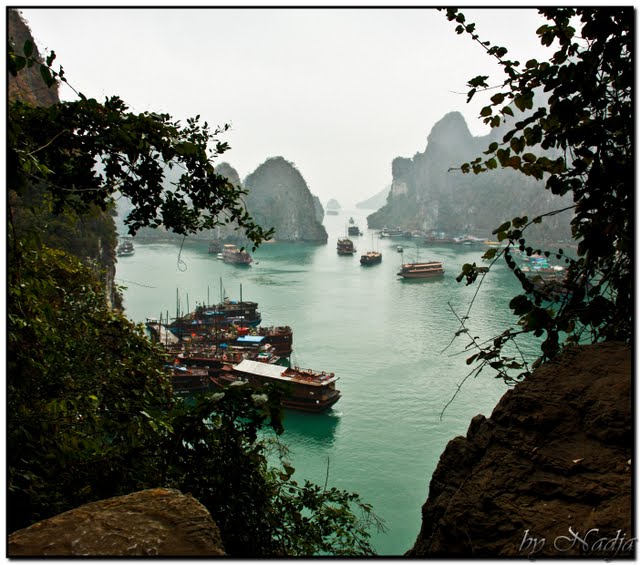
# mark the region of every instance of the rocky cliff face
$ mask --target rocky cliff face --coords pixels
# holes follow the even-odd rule
[[[19,236],[36,224],[40,232],[39,237],[50,246],[62,249],[76,256],[83,261],[100,266],[105,272],[104,281],[110,303],[116,307],[122,307],[122,300],[114,283],[116,258],[115,250],[117,242],[115,223],[110,211],[103,211],[97,208],[76,220],[69,216],[52,214],[43,203],[45,198],[42,188],[33,186],[18,194],[9,189],[9,201],[14,213],[16,231]],[[38,65],[23,68],[15,78],[9,75],[8,86],[9,101],[22,100],[34,106],[47,106],[60,103],[57,84],[48,88],[42,79]],[[17,10],[11,9],[7,13],[9,38],[13,43],[17,53],[22,54],[25,40],[34,42],[33,57],[36,61],[43,61],[28,26]]]
[[[425,151],[410,158],[397,157],[392,163],[392,184],[386,205],[368,217],[369,228],[379,229],[385,226],[400,226],[408,229],[437,230],[455,234],[467,232],[486,237],[504,221],[519,215],[534,216],[558,207],[561,200],[544,189],[544,184],[511,170],[500,169],[479,175],[465,174],[452,170],[480,155],[492,141],[501,139],[506,130],[495,130],[485,137],[472,137],[461,113],[451,112],[436,123],[429,134]],[[565,239],[569,237],[568,218],[558,216],[545,223],[544,231],[540,230],[537,235],[548,235],[554,239]],[[536,235],[533,229],[529,233]]]
[[[328,237],[325,228],[317,219],[314,200],[301,174],[292,164],[281,157],[275,157],[267,160],[245,179],[245,187],[249,192],[246,201],[248,211],[261,226],[275,228],[274,241],[294,241],[326,243]]]
[[[318,196],[313,195],[313,200],[316,219],[318,223],[322,224],[324,220],[324,209]]]
[[[90,503],[35,524],[25,529],[14,532],[9,536],[7,553],[10,558],[77,557],[219,557],[225,555],[219,530],[206,508],[189,495],[184,495],[176,490],[158,488],[142,491],[101,501]]]
[[[407,554],[411,557],[450,558],[564,558],[591,557],[600,559],[632,556],[635,549],[632,525],[632,480],[633,424],[631,376],[632,350],[625,344],[608,343],[574,348],[555,362],[541,366],[530,377],[506,393],[488,419],[478,416],[471,421],[466,437],[458,437],[449,442],[431,479],[428,498],[422,510],[422,527],[414,546]]]
[[[41,78],[39,67],[33,66],[20,71],[17,77],[10,77],[8,84],[8,96],[10,100],[20,99],[33,105],[42,106],[49,106],[59,102],[58,91],[58,84],[48,89]],[[16,53],[23,55],[23,47],[26,40],[34,41],[30,29],[17,10],[10,8],[7,12],[8,34],[8,40],[12,42]],[[35,43],[32,57],[38,61],[44,61]]]

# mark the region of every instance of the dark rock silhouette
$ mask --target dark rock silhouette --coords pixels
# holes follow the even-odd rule
[[[447,446],[431,479],[428,498],[422,509],[422,527],[414,546],[406,555],[411,557],[450,558],[560,558],[592,557],[601,559],[633,555],[631,472],[633,444],[633,425],[631,383],[631,349],[627,344],[606,343],[572,348],[556,361],[545,364],[503,396],[489,419],[479,415],[472,420],[466,436],[454,438]],[[590,531],[585,543],[577,542],[571,532],[576,532],[582,539]]]
[[[225,555],[218,528],[205,508],[191,496],[172,489],[151,489],[123,496],[87,504],[12,533],[8,540],[8,557],[58,557],[71,556],[78,557],[153,556],[208,557]]]

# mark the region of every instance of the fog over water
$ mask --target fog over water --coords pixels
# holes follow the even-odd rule
[[[467,81],[480,74],[492,77],[491,84],[501,84],[503,77],[498,63],[466,35],[458,35],[444,12],[431,8],[279,8],[214,7],[178,8],[154,7],[134,8],[112,6],[105,8],[25,8],[21,10],[41,49],[53,49],[73,88],[98,100],[117,94],[135,111],[166,112],[179,119],[199,115],[211,125],[230,123],[233,129],[222,137],[232,148],[220,159],[229,162],[244,179],[269,157],[281,156],[296,165],[311,190],[324,204],[333,197],[347,208],[384,189],[391,182],[391,162],[396,156],[410,157],[425,149],[430,128],[449,111],[462,112],[474,136],[488,132],[477,116],[487,97],[466,103]],[[482,38],[508,48],[510,56],[521,61],[550,55],[550,50],[540,46],[534,33],[544,20],[531,8],[471,8],[463,11]],[[71,88],[61,88],[62,99],[76,98]]]

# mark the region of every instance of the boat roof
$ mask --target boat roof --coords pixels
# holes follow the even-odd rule
[[[246,336],[237,337],[236,342],[238,343],[261,343],[265,338],[265,336],[244,335]]]
[[[289,369],[280,365],[275,365],[246,359],[234,366],[234,370],[255,375],[264,376],[270,378],[289,382],[295,380],[291,374],[287,375],[286,372]],[[320,382],[314,379],[305,384],[313,385],[326,384],[335,381],[339,378],[335,376]]]
[[[401,266],[404,268],[410,268],[431,267],[436,266],[441,267],[443,263],[435,261],[430,261],[432,262],[422,262],[410,263],[406,263]]]

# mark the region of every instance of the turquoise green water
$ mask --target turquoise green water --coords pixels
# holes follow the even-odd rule
[[[372,532],[372,541],[379,555],[400,556],[412,546],[421,525],[421,506],[426,501],[430,478],[449,439],[466,433],[471,418],[480,413],[488,416],[508,387],[488,373],[467,381],[441,419],[440,414],[469,370],[463,337],[444,353],[459,326],[450,306],[463,316],[476,289],[454,281],[464,262],[480,262],[481,249],[442,247],[416,247],[415,242],[372,238],[362,211],[348,211],[324,218],[329,238],[328,245],[266,244],[253,254],[254,262],[250,267],[229,266],[208,253],[207,243],[187,243],[183,249],[171,244],[136,244],[135,256],[119,258],[116,282],[127,287],[124,293],[126,313],[134,321],[144,321],[146,317],[175,316],[177,290],[183,310],[202,301],[219,302],[221,281],[230,299],[242,298],[259,303],[264,325],[290,325],[294,331],[294,365],[337,373],[342,397],[329,414],[315,415],[287,412],[282,442],[289,446],[296,477],[323,485],[329,468],[329,485],[359,493],[386,522],[387,533]],[[468,326],[474,336],[489,338],[515,323],[506,305],[518,286],[501,264],[487,277],[475,303]],[[434,281],[404,281],[395,276],[402,259],[395,247],[403,244],[405,261],[435,259],[444,262],[445,278]],[[353,256],[337,256],[336,238],[344,236],[350,215],[366,234],[354,238],[358,252]],[[358,255],[373,248],[383,252],[382,264],[362,268]],[[535,351],[531,346],[523,350],[534,359]]]

